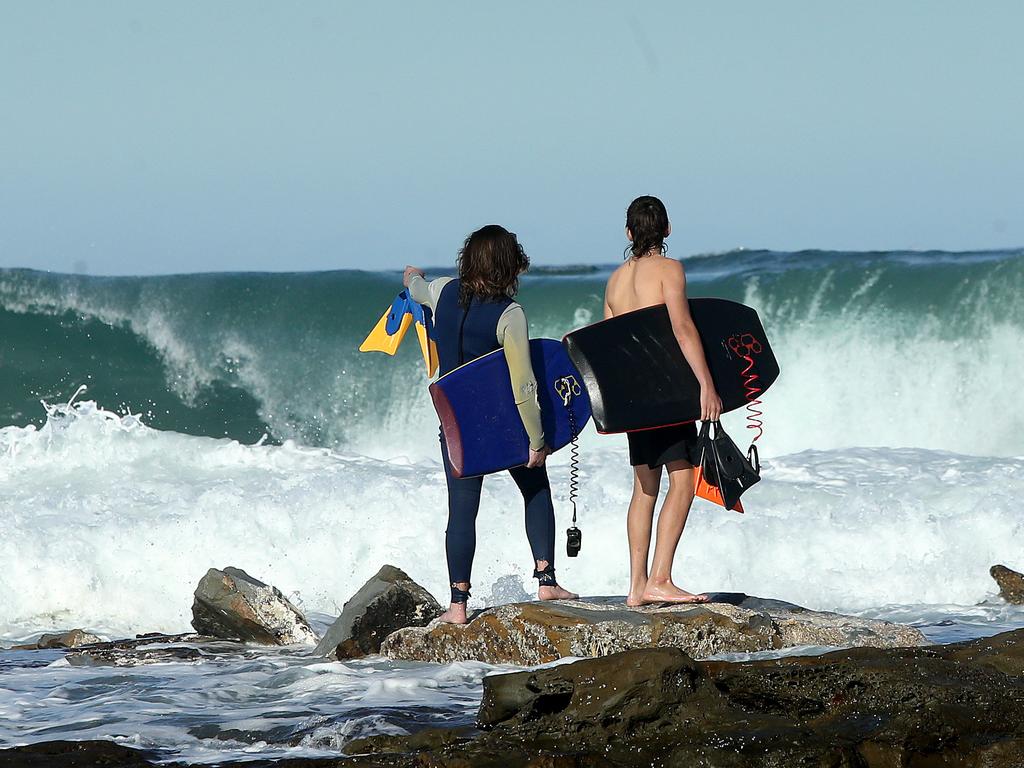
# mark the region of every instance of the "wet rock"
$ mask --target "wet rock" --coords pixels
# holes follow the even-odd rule
[[[442,662],[477,660],[489,663],[534,666],[565,657],[599,657],[630,649],[666,647],[680,648],[697,659],[725,652],[755,652],[796,646],[873,647],[917,646],[925,642],[921,633],[912,627],[831,613],[811,611],[789,603],[723,592],[712,596],[716,602],[702,605],[668,605],[627,608],[620,598],[593,598],[585,600],[519,603],[489,608],[475,614],[467,625],[459,626],[435,622],[424,628],[407,628],[394,632],[383,642],[380,652],[392,659]]]
[[[142,648],[131,650],[122,650],[114,649],[77,651],[66,656],[67,662],[72,666],[106,666],[131,667],[157,663],[180,662],[197,662],[208,656],[203,651],[195,647],[177,646],[164,648]]]
[[[639,724],[666,717],[697,693],[703,684],[700,668],[687,654],[677,648],[654,648],[626,652],[539,671],[487,676],[484,681],[484,691],[477,722],[482,729],[490,729],[501,724],[523,724],[538,721],[559,714],[575,721],[600,723],[609,734],[626,735]]]
[[[1024,766],[1024,629],[991,638],[948,646],[884,649],[861,647],[821,655],[749,662],[697,661],[675,648],[635,650],[550,668],[486,677],[478,722],[484,733],[450,741],[419,734],[423,747],[407,737],[368,740],[367,751],[429,750],[429,765],[454,766],[461,760],[474,767],[687,765],[725,768],[811,766],[856,768],[895,768],[899,766]]]
[[[156,663],[179,662],[199,662],[215,658],[233,657],[238,659],[251,658],[256,654],[253,649],[238,642],[221,640],[195,634],[165,635],[156,632],[130,639],[98,643],[70,652],[65,658],[71,666],[106,666],[131,667]]]
[[[0,766],[7,768],[90,768],[94,766],[109,768],[146,768],[157,764],[149,759],[149,755],[141,750],[125,747],[109,741],[93,740],[89,741],[49,741],[19,747],[0,750]]]
[[[990,574],[999,587],[1001,597],[1010,604],[1024,604],[1024,575],[1001,564],[991,566]]]
[[[35,643],[13,646],[11,650],[33,650],[54,649],[75,648],[85,645],[89,645],[102,642],[101,638],[82,629],[73,629],[61,633],[43,634]]]
[[[51,741],[0,750],[0,768],[148,768],[153,765],[162,768],[209,768],[209,763],[164,762],[166,755],[123,746],[110,741],[93,740],[89,741]],[[279,758],[261,759],[257,757],[216,763],[219,768],[408,768],[411,759],[405,755],[392,755],[374,756],[368,755],[354,758]],[[415,764],[424,767],[443,764],[432,762],[428,756],[421,756]],[[446,761],[443,765],[461,765],[457,762]]]
[[[379,652],[382,641],[391,633],[405,627],[422,627],[442,613],[443,609],[431,594],[400,569],[390,565],[385,565],[344,605],[341,615],[328,630],[313,652],[319,655],[333,654],[340,659],[354,658]]]
[[[200,582],[195,591],[192,626],[200,633],[216,637],[270,645],[315,644],[318,638],[300,611],[287,600],[279,590],[252,577],[240,569],[229,567],[222,570],[210,569]]]

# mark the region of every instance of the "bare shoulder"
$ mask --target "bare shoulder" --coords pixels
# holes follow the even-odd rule
[[[623,278],[623,274],[626,268],[626,265],[621,265],[614,270],[607,280],[605,292],[606,298],[610,297],[618,292],[620,284]]]
[[[617,283],[626,269],[627,264],[622,264],[613,271],[608,280],[607,284],[609,287]]]
[[[682,262],[673,258],[663,257],[659,266],[660,271],[663,282],[681,282],[685,281],[685,271]]]

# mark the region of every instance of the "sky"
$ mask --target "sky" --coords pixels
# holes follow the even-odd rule
[[[491,222],[516,231],[535,264],[610,263],[622,257],[624,209],[640,193],[662,197],[674,222],[669,251],[676,257],[745,247],[789,250],[982,249],[1024,246],[1024,45],[1024,4],[1014,0],[823,3],[819,0],[766,2],[388,2],[65,2],[0,0],[0,266],[112,275],[243,270],[378,269],[451,264],[466,233]]]

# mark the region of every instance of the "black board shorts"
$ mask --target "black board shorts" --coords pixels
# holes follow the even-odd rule
[[[627,433],[631,466],[646,465],[653,469],[675,461],[685,461],[695,466],[699,461],[698,434],[695,422],[685,424],[631,432]]]

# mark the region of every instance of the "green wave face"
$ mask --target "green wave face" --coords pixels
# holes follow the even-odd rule
[[[357,347],[401,286],[398,274],[361,272],[209,274],[138,278],[100,278],[4,269],[0,275],[0,425],[42,423],[45,415],[38,401],[65,401],[84,383],[89,397],[109,408],[129,409],[157,428],[254,442],[266,433],[270,439],[390,456],[402,450],[432,455],[437,433],[416,344],[407,343],[396,357],[358,353]],[[865,253],[740,251],[685,260],[690,295],[730,297],[759,310],[783,371],[781,380],[765,398],[767,433],[779,451],[864,445],[908,445],[986,454],[1024,453],[1024,421],[1013,408],[1023,358],[1017,346],[1024,337],[1024,264],[1023,252],[947,253]],[[559,337],[573,328],[600,319],[604,285],[611,267],[586,266],[538,272],[523,279],[521,295],[534,335]],[[984,431],[976,408],[983,401],[989,409]]]

